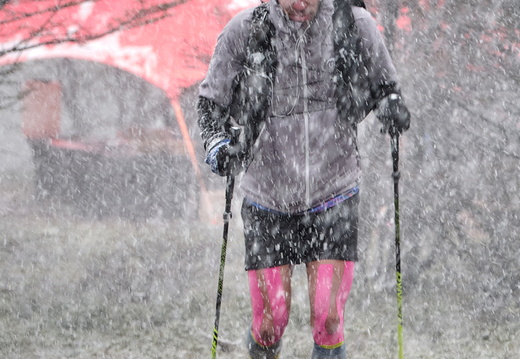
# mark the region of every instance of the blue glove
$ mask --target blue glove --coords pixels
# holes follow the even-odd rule
[[[224,139],[219,142],[208,151],[205,162],[210,166],[212,172],[217,174],[220,176],[230,176],[228,175],[236,176],[245,169],[245,152],[240,144],[235,145],[231,145],[229,139]]]
[[[409,129],[410,125],[410,113],[400,95],[396,93],[392,93],[381,100],[376,110],[376,115],[383,125],[382,132],[389,132],[391,135],[396,133],[396,131],[400,133]]]

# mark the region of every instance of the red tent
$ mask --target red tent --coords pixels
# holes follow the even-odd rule
[[[175,1],[157,0],[138,1],[134,0],[103,0],[84,2],[80,5],[55,9],[71,1],[59,0],[11,1],[0,9],[0,21],[2,28],[0,35],[0,49],[7,50],[15,47],[19,49],[30,48],[22,52],[14,52],[0,58],[0,65],[11,62],[54,57],[69,57],[101,62],[133,73],[165,90],[172,99],[176,98],[182,88],[192,85],[203,78],[218,34],[231,17],[240,10],[257,2],[253,0],[179,0]],[[56,40],[68,38],[73,40],[93,37],[109,28],[121,29],[101,38],[86,42],[67,42],[55,45]],[[151,24],[125,29],[124,19],[131,19],[129,26],[143,22],[155,20],[163,14],[168,14],[165,18]],[[161,3],[171,6],[164,13],[155,8]],[[20,42],[21,38],[29,38],[28,42]],[[35,47],[33,45],[49,43],[48,45]]]
[[[117,0],[78,1],[72,0],[13,0],[0,7],[0,52],[4,53],[0,60],[0,65],[39,59],[58,58],[72,58],[103,63],[132,73],[162,89],[170,98],[184,142],[184,146],[200,183],[202,183],[193,145],[178,101],[182,89],[192,86],[203,79],[218,35],[232,16],[246,7],[258,4],[258,0]],[[105,32],[111,29],[109,34],[98,38],[98,34]],[[55,143],[59,145],[60,138],[54,138]]]

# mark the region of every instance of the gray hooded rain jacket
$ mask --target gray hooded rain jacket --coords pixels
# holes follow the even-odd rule
[[[299,213],[318,205],[359,185],[361,173],[357,149],[356,125],[339,119],[335,96],[336,83],[338,76],[335,64],[332,24],[333,0],[322,0],[316,17],[308,26],[289,20],[275,0],[268,2],[270,19],[276,30],[276,37],[272,40],[276,50],[277,62],[274,85],[272,83],[270,107],[252,151],[253,159],[240,181],[240,191],[247,199],[267,208],[286,213]],[[230,107],[233,96],[233,81],[243,68],[253,9],[246,9],[231,20],[220,35],[205,79],[200,86],[199,95],[225,108]],[[376,25],[369,12],[362,8],[351,7],[361,42],[361,57],[368,80],[373,84],[396,83],[396,72]]]

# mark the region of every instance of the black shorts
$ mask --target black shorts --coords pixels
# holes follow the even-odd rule
[[[357,261],[358,211],[359,195],[357,194],[352,197],[321,212],[290,215],[263,210],[244,200],[242,205],[241,214],[244,225],[245,247],[245,270],[268,268],[289,264],[296,264],[307,263],[318,260],[331,259],[353,261]]]

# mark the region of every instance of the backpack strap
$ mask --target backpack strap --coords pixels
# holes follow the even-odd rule
[[[240,125],[244,127],[244,136],[247,148],[251,148],[258,136],[261,124],[264,120],[270,107],[275,76],[277,57],[273,42],[276,32],[274,25],[268,18],[269,14],[269,3],[264,3],[253,9],[251,26],[246,51],[246,59],[243,71],[235,78],[233,106],[230,113]]]
[[[369,112],[373,109],[375,104],[371,97],[370,84],[366,75],[366,69],[363,62],[361,54],[361,39],[358,33],[352,9],[352,5],[365,5],[357,0],[334,0],[334,6],[333,23],[334,31],[333,36],[336,67],[340,75],[336,87],[336,96],[338,109],[340,118],[353,125],[355,125],[364,119]]]

